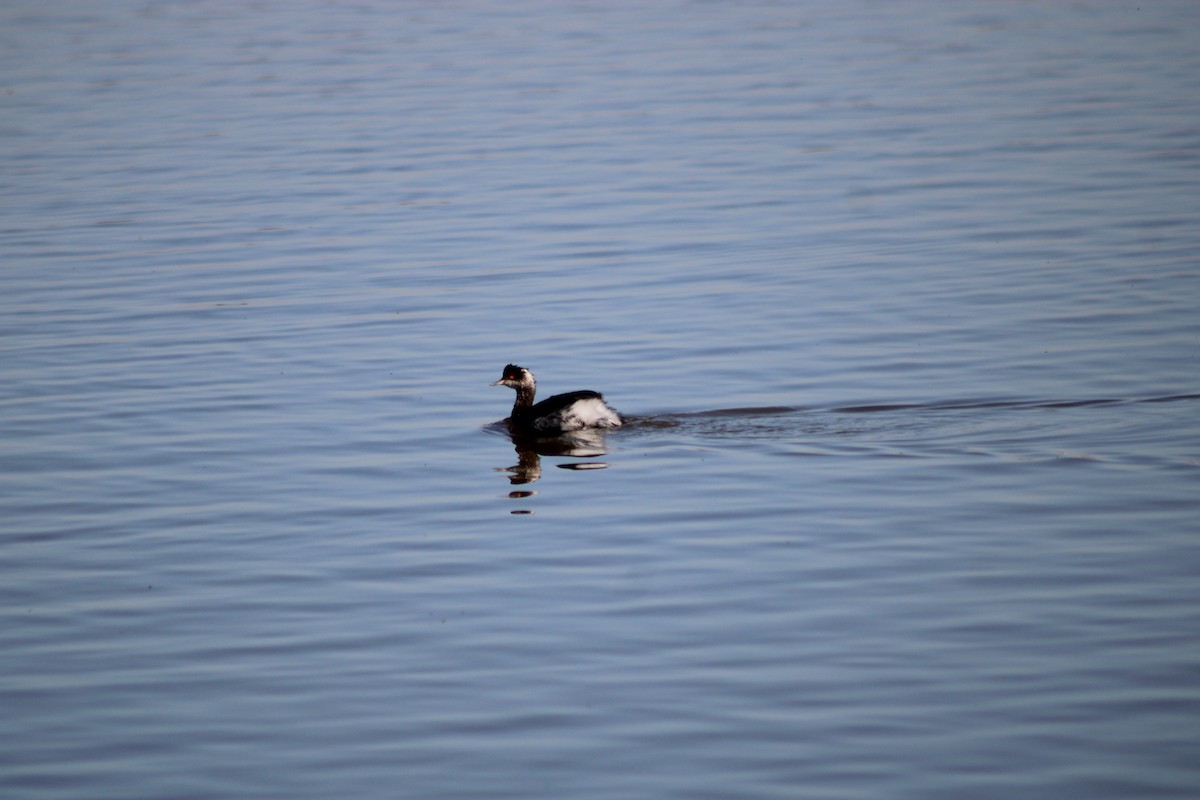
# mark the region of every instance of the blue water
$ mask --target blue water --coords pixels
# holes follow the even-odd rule
[[[13,798],[1013,798],[1194,798],[1200,778],[1200,6],[1191,3],[395,3],[6,3],[0,14],[0,795]],[[595,388],[631,420],[625,428],[583,442],[515,443],[493,423],[507,415],[512,391],[489,385],[509,361],[534,369],[543,393]]]

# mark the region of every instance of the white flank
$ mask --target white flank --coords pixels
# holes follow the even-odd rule
[[[577,401],[564,411],[561,422],[561,430],[567,431],[578,430],[586,428],[602,428],[617,427],[621,425],[620,417],[600,399],[590,398]]]

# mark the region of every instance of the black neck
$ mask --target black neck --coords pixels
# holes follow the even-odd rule
[[[516,397],[513,408],[514,413],[520,409],[532,407],[535,394],[535,387],[529,386],[518,386],[516,389]]]

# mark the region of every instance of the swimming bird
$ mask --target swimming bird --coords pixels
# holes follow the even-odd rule
[[[611,428],[621,426],[624,420],[618,412],[606,404],[601,394],[588,389],[555,395],[534,404],[536,382],[531,370],[510,363],[504,367],[501,379],[491,384],[507,386],[517,391],[511,415],[507,421],[513,430],[553,435],[560,433],[591,428]]]

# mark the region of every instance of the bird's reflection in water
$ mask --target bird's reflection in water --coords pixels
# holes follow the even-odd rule
[[[517,485],[535,482],[542,476],[541,456],[584,458],[592,458],[606,454],[604,431],[588,429],[561,434],[553,437],[538,437],[504,428],[513,443],[518,457],[518,463],[498,470],[508,473],[510,483]],[[582,463],[570,463],[556,465],[565,469],[599,469],[608,466],[601,462],[590,461]],[[528,496],[523,493],[513,492],[510,496]]]

